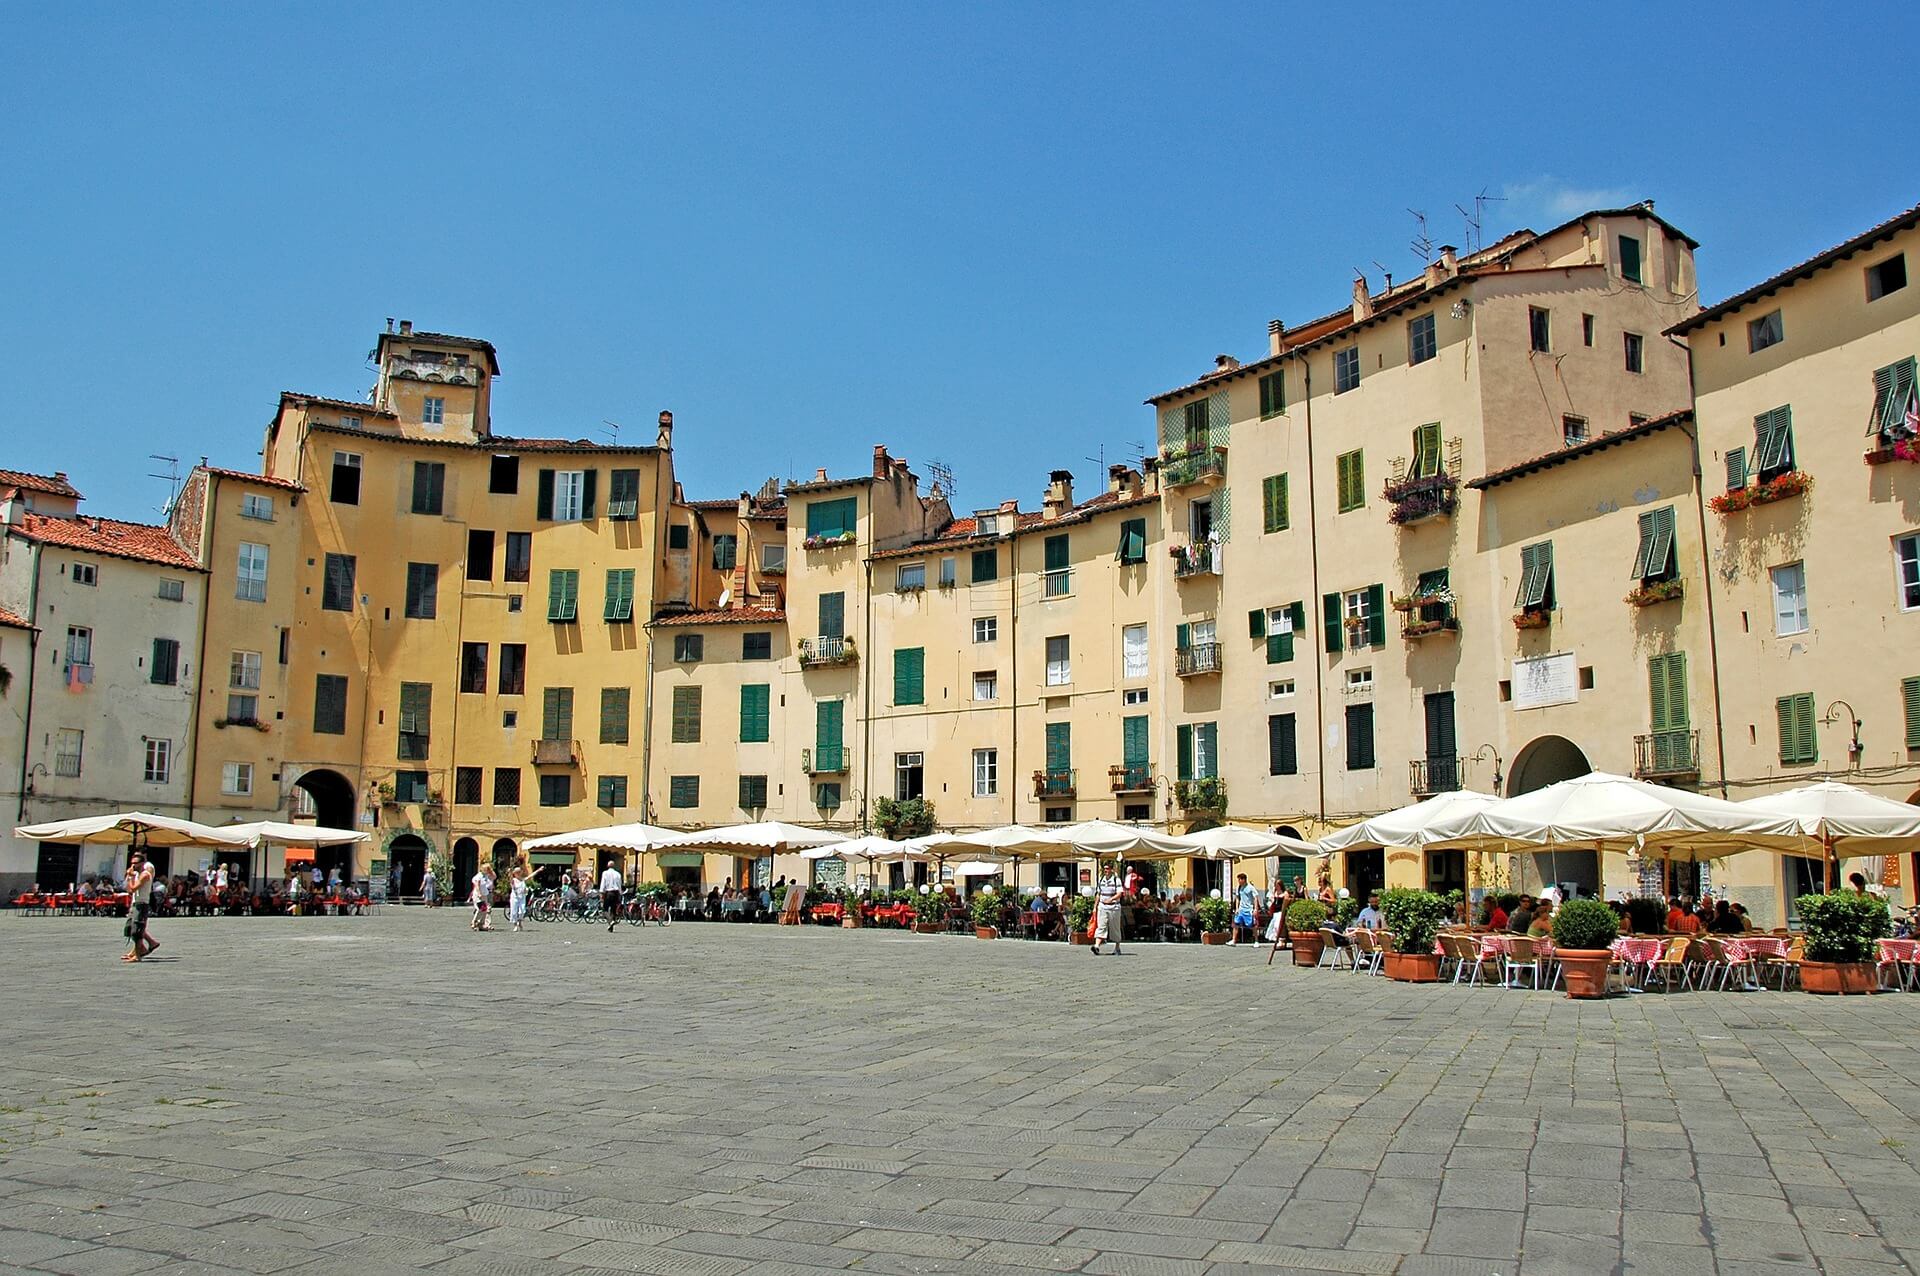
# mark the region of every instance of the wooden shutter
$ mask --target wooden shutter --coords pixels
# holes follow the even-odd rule
[[[608,569],[607,574],[604,619],[615,622],[631,621],[634,581],[634,569]]]
[[[1792,461],[1791,430],[1791,407],[1787,406],[1773,409],[1755,418],[1756,441],[1755,468],[1763,474],[1791,467]]]
[[[1045,570],[1050,572],[1066,569],[1069,565],[1069,539],[1066,535],[1048,536],[1044,544],[1044,556]]]
[[[1730,448],[1725,454],[1726,490],[1733,491],[1746,486],[1748,475],[1745,447]]]
[[[1191,634],[1192,626],[1188,623],[1181,623],[1176,625],[1176,649],[1185,650],[1191,646]]]
[[[1373,704],[1367,703],[1347,706],[1345,713],[1347,733],[1347,769],[1352,770],[1372,769],[1375,764],[1373,720]]]
[[[1066,772],[1071,769],[1071,724],[1063,722],[1046,723],[1045,734],[1045,768],[1050,773]]]
[[[981,583],[997,579],[997,551],[992,549],[972,551],[971,560],[971,583]]]
[[[1288,476],[1283,474],[1266,477],[1263,481],[1263,532],[1270,533],[1289,529],[1288,493]]]
[[[1264,419],[1285,412],[1284,370],[1279,370],[1262,376],[1259,381],[1260,403],[1260,414]]]
[[[1286,663],[1294,659],[1295,640],[1304,635],[1304,603],[1294,602],[1285,608],[1290,625],[1289,630],[1277,632],[1270,630],[1266,642],[1268,663]]]
[[[572,569],[551,569],[550,574],[548,619],[553,622],[570,622],[577,618],[578,572]]]
[[[1193,725],[1189,724],[1181,724],[1176,728],[1177,750],[1177,780],[1189,780],[1193,778],[1194,755]]]
[[[1775,703],[1780,741],[1780,760],[1784,765],[1817,761],[1817,743],[1814,732],[1814,719],[1811,693],[1804,693],[1779,698]]]
[[[178,641],[170,639],[157,638],[153,640],[150,675],[150,681],[155,684],[170,685],[177,681]]]
[[[626,744],[630,737],[630,689],[625,687],[602,689],[600,733],[600,742],[610,744]]]
[[[1267,637],[1266,624],[1266,610],[1262,608],[1254,608],[1248,613],[1250,638],[1257,640]]]
[[[583,473],[580,517],[584,520],[592,520],[595,516],[595,510],[597,479],[597,469],[587,469]]]
[[[1148,767],[1150,758],[1150,737],[1149,718],[1145,716],[1130,716],[1123,719],[1123,765],[1130,770]],[[1909,680],[1920,686],[1920,679]]]
[[[542,740],[570,740],[572,736],[572,687],[548,687],[543,692]]]
[[[1916,391],[1916,359],[1911,357],[1874,371],[1875,401],[1868,434],[1904,434],[1906,410]]]
[[[836,758],[842,748],[843,732],[844,702],[839,700],[829,700],[816,702],[816,732],[815,741],[816,753],[822,758]]]
[[[1902,699],[1905,717],[1905,741],[1907,749],[1920,749],[1920,677],[1910,677],[1902,680]]]
[[[1794,697],[1794,705],[1796,732],[1802,753],[1802,760],[1810,763],[1818,760],[1818,746],[1813,696],[1809,693],[1802,693]]]
[[[1516,599],[1516,608],[1523,609],[1545,606],[1551,591],[1552,567],[1552,543],[1548,541],[1522,547],[1522,579]]]
[[[1269,775],[1295,775],[1298,769],[1295,714],[1271,714],[1268,719],[1269,751]]]
[[[767,742],[770,737],[770,688],[768,684],[744,684],[740,690],[740,741],[745,742]]]
[[[550,521],[553,515],[554,489],[555,484],[554,480],[555,472],[551,469],[539,469],[537,477],[536,516],[537,520]]]
[[[430,716],[432,686],[426,683],[402,682],[400,689],[399,729],[402,733],[426,735]]]
[[[1413,432],[1413,460],[1409,478],[1431,477],[1439,472],[1441,455],[1441,436],[1439,422],[1418,425]]]
[[[1341,595],[1337,593],[1328,593],[1323,596],[1323,621],[1325,648],[1328,655],[1336,656],[1344,649]]]
[[[1368,609],[1367,628],[1369,645],[1376,649],[1384,647],[1386,632],[1386,609],[1384,585],[1375,583],[1367,588]]]
[[[838,638],[844,636],[844,593],[836,591],[819,595],[819,637]]]
[[[313,728],[316,733],[343,734],[345,730],[347,691],[347,678],[338,675],[320,674],[316,679]]]
[[[1221,773],[1221,758],[1218,745],[1218,724],[1213,722],[1194,724],[1195,756],[1194,760],[1195,778],[1217,778]]]
[[[919,705],[924,703],[924,648],[896,649],[894,656],[894,705]]]
[[[673,742],[680,743],[701,741],[701,727],[702,688],[698,686],[678,686],[673,689],[671,728]]]

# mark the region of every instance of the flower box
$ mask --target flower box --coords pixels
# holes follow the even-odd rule
[[[1544,609],[1530,609],[1514,614],[1512,621],[1517,630],[1545,629],[1551,624],[1551,613]]]
[[[1907,462],[1920,463],[1920,439],[1909,438],[1896,441],[1888,445],[1876,448],[1866,453],[1864,458],[1866,465],[1873,466],[1898,462]]]
[[[1675,580],[1642,583],[1626,595],[1624,601],[1635,607],[1645,607],[1682,598],[1684,594],[1683,581]]]
[[[1801,495],[1813,485],[1812,477],[1804,472],[1791,471],[1751,486],[1734,489],[1712,498],[1707,504],[1716,513],[1724,515],[1740,512],[1750,508]]]
[[[810,550],[835,547],[854,544],[857,535],[851,531],[807,537],[803,542],[803,548]]]
[[[1458,619],[1448,618],[1426,620],[1410,623],[1402,629],[1402,638],[1410,641],[1436,634],[1458,632]]]

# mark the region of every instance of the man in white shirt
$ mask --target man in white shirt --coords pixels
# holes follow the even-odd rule
[[[601,875],[599,885],[604,908],[609,918],[608,933],[612,932],[618,923],[623,883],[622,875],[616,861],[609,861]]]
[[[1379,895],[1370,894],[1366,905],[1357,916],[1356,924],[1368,930],[1378,930],[1382,927],[1384,919],[1379,909]]]

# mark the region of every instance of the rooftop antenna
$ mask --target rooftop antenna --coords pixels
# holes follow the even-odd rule
[[[1104,460],[1104,440],[1098,446],[1098,457],[1083,457],[1086,461],[1093,463],[1098,467],[1095,473],[1102,474],[1106,473],[1106,464]]]
[[[927,466],[929,477],[933,486],[946,496],[951,507],[955,498],[954,466],[949,462],[938,457],[929,459]]]
[[[1431,264],[1433,241],[1428,232],[1426,213],[1419,210],[1408,209],[1409,214],[1415,219],[1416,231],[1410,245],[1412,252],[1425,264]]]
[[[149,459],[165,464],[167,473],[150,473],[148,477],[164,480],[168,485],[168,495],[160,511],[163,515],[169,515],[177,498],[181,482],[178,470],[179,461],[177,457],[159,454],[149,454]],[[202,464],[206,463],[203,457]]]
[[[1391,293],[1393,283],[1391,271],[1382,263],[1376,259],[1372,263],[1382,272],[1384,279],[1384,285],[1383,292],[1387,293]]]
[[[1483,228],[1486,205],[1491,202],[1504,202],[1505,197],[1495,197],[1488,195],[1484,186],[1482,191],[1473,198],[1473,209],[1470,213],[1466,207],[1456,204],[1456,210],[1460,212],[1466,223],[1468,241],[1471,246],[1470,251],[1478,251],[1483,245]]]
[[[619,423],[603,419],[602,426],[608,427],[601,432],[606,435],[610,446],[618,446],[618,437],[621,427]]]

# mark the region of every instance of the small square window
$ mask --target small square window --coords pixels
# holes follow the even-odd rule
[[[179,602],[184,600],[184,582],[180,580],[168,579],[161,579],[158,586],[158,596],[161,600]]]
[[[1416,365],[1434,358],[1437,352],[1435,316],[1429,313],[1415,318],[1408,323],[1409,363]]]
[[[1779,308],[1750,321],[1747,325],[1747,331],[1750,353],[1756,353],[1784,341],[1783,315]]]
[[[926,585],[926,564],[921,562],[900,565],[897,569],[896,578],[896,592],[904,593],[923,591]]]
[[[1374,683],[1372,668],[1361,668],[1347,671],[1346,678],[1346,688],[1348,692],[1353,693],[1372,691]]]
[[[1551,352],[1550,311],[1537,307],[1529,307],[1529,328],[1531,349],[1536,352]]]
[[[1867,268],[1866,273],[1868,300],[1873,301],[1904,288],[1907,283],[1907,274],[1903,254],[1897,254]]]
[[[975,672],[973,679],[973,700],[978,701],[992,701],[997,699],[997,672],[993,671]]]
[[[1335,381],[1335,394],[1344,393],[1358,387],[1361,378],[1359,352],[1357,345],[1336,351],[1334,355]]]
[[[1644,372],[1644,340],[1640,334],[1627,333],[1623,334],[1625,370],[1630,373],[1639,374]]]
[[[678,663],[698,663],[703,659],[704,643],[704,636],[699,634],[681,634],[674,637],[674,661]]]
[[[274,503],[271,496],[246,492],[242,497],[241,516],[248,518],[266,521],[272,521],[274,517]]]
[[[1563,442],[1565,446],[1572,447],[1587,442],[1589,437],[1588,421],[1583,417],[1568,415],[1563,417]]]
[[[1053,823],[1070,823],[1072,819],[1072,807],[1047,807],[1045,811],[1044,822]]]
[[[72,567],[71,579],[76,585],[97,586],[97,568],[95,564],[81,563],[75,563]]]
[[[489,480],[489,494],[517,494],[518,488],[520,457],[514,455],[495,454],[491,458]]]
[[[1128,706],[1135,706],[1147,704],[1149,700],[1149,688],[1130,688],[1123,691],[1123,705]]]
[[[997,616],[975,617],[973,623],[973,642],[978,643],[989,643],[997,640]]]
[[[510,731],[517,729],[518,710],[505,710],[502,714],[502,729]]]
[[[444,397],[427,396],[422,399],[422,424],[436,426],[444,424],[445,401]]]
[[[771,660],[772,632],[748,632],[743,634],[742,647],[742,659],[749,661]]]
[[[1643,283],[1642,246],[1640,239],[1630,235],[1619,235],[1618,240],[1620,273],[1623,279],[1636,283]]]
[[[1269,684],[1269,699],[1283,699],[1295,697],[1296,691],[1296,680],[1289,679],[1275,681]]]
[[[1895,544],[1900,607],[1904,610],[1920,609],[1920,534],[1910,534],[1895,539]]]

